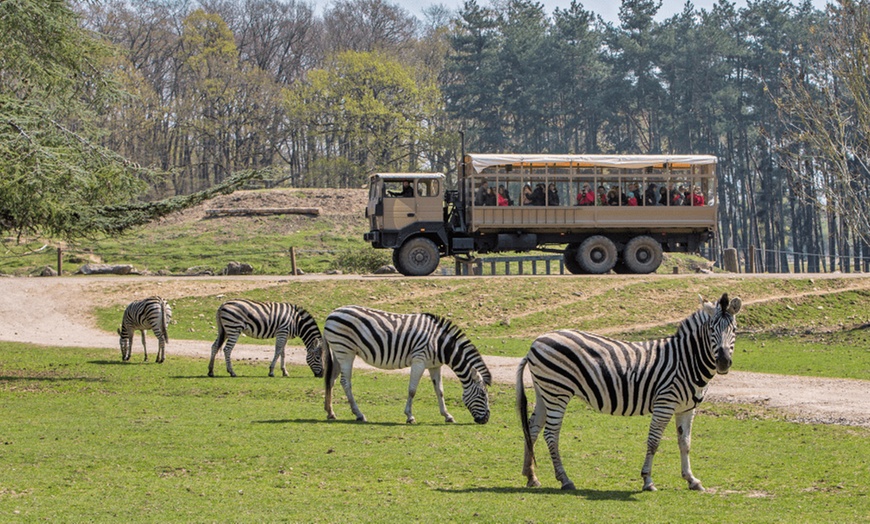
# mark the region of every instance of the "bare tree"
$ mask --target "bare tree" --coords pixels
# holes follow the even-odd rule
[[[838,0],[838,5],[829,5],[828,20],[820,42],[815,51],[815,68],[793,71],[786,75],[784,96],[778,103],[781,118],[790,127],[792,140],[783,151],[790,170],[801,183],[795,186],[800,189],[799,195],[828,213],[829,228],[844,227],[852,238],[860,238],[865,246],[870,242],[870,165],[870,87],[867,81],[870,75],[870,4],[867,0]],[[831,248],[844,255],[849,249],[848,236],[837,240],[832,239]]]
[[[413,46],[418,28],[418,21],[399,6],[382,0],[339,0],[331,9],[324,14],[325,38],[326,52],[333,53],[349,50],[360,52],[370,52],[377,51],[400,55]]]

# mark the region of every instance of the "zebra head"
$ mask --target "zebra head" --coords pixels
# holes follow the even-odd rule
[[[716,305],[702,300],[702,307],[709,317],[709,347],[713,350],[717,374],[727,374],[731,366],[736,334],[736,314],[741,310],[742,302],[739,297],[729,300],[728,293],[724,293]]]
[[[472,415],[476,423],[480,424],[484,424],[488,422],[490,414],[488,396],[484,379],[476,369],[471,369],[471,379],[466,381],[463,385],[463,391],[462,398],[465,405]]]
[[[322,340],[319,336],[316,340],[310,343],[306,343],[306,362],[316,378],[322,378],[324,373],[323,358],[323,347]]]

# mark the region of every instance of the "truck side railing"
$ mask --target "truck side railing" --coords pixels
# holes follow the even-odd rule
[[[480,276],[485,275],[488,269],[490,275],[535,275],[539,274],[539,269],[543,269],[543,275],[560,274],[565,274],[564,260],[562,255],[527,255],[523,256],[505,256],[478,258],[467,260],[456,259],[455,275],[467,276],[471,275]],[[503,272],[499,274],[498,269],[503,267]]]

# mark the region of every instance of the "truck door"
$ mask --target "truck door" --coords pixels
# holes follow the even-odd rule
[[[385,181],[384,188],[383,208],[384,230],[390,231],[399,230],[419,220],[416,217],[416,205],[413,179],[397,181]]]
[[[421,222],[443,222],[443,200],[441,179],[437,178],[427,178],[425,179],[418,179],[415,184],[416,206],[416,221]]]

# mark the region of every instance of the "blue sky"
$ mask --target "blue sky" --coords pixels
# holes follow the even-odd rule
[[[608,22],[617,22],[620,3],[620,0],[579,0],[585,9],[601,16]],[[457,9],[463,5],[464,0],[391,0],[401,6],[413,15],[423,20],[422,12],[425,7],[435,4],[440,4],[452,9]],[[664,0],[659,11],[659,18],[664,19],[682,11],[686,1]],[[540,0],[548,13],[552,13],[555,8],[567,8],[572,0]],[[691,3],[697,8],[709,10],[717,1],[713,0],[696,0]],[[812,0],[812,4],[819,9],[823,9],[828,2],[824,0]],[[739,8],[746,6],[746,0],[736,0],[736,4]],[[490,0],[478,0],[479,4],[485,6],[490,4]],[[800,0],[792,0],[792,4],[797,4]]]

